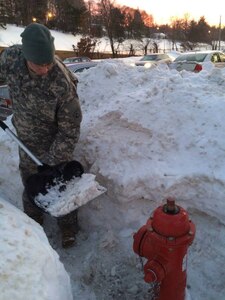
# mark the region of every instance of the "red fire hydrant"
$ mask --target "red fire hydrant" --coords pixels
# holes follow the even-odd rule
[[[144,280],[148,283],[158,283],[160,286],[156,300],[185,300],[185,293],[187,274],[187,252],[188,248],[193,242],[195,234],[195,226],[189,219],[187,212],[183,208],[176,205],[174,198],[168,198],[166,204],[157,208],[154,212],[152,217],[147,221],[146,225],[140,228],[138,232],[134,234],[134,238],[133,249],[139,256],[144,257],[148,260],[144,267]]]

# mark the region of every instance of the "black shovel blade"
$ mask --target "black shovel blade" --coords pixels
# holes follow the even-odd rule
[[[47,211],[44,205],[42,206],[39,204],[38,207],[35,201],[35,197],[39,194],[46,195],[51,187],[55,186],[60,184],[60,191],[64,190],[68,181],[75,177],[80,177],[84,172],[84,168],[80,162],[73,160],[75,161],[63,162],[54,166],[50,166],[46,169],[42,171],[29,176],[26,182],[25,187],[26,192],[30,201],[36,206],[43,211],[47,213]]]

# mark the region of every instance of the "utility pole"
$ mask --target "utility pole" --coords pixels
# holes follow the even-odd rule
[[[218,50],[221,50],[221,17],[220,15],[219,28],[219,34],[218,39],[219,41]]]

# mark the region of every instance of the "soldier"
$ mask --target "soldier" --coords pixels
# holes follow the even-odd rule
[[[78,141],[80,133],[80,125],[82,118],[82,114],[77,93],[77,79],[63,64],[55,55],[54,40],[48,28],[41,24],[33,23],[25,28],[21,35],[22,39],[22,45],[15,45],[8,48],[1,54],[0,61],[0,70],[1,76],[4,76],[9,87],[11,98],[13,102],[13,113],[12,122],[19,138],[35,156],[45,164],[52,165],[71,160],[75,146]],[[78,228],[77,219],[77,210],[67,215],[56,219],[61,230],[62,242],[62,246],[67,248],[75,244],[75,234]],[[19,148],[19,155],[20,159],[19,168],[23,185],[31,174],[37,173],[37,167],[24,151]],[[24,212],[29,216],[42,225],[43,223],[43,213],[29,201],[25,189],[22,196]]]

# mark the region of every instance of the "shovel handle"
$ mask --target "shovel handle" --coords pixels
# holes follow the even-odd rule
[[[35,157],[32,153],[19,139],[9,128],[4,122],[0,120],[0,127],[15,141],[25,152],[38,166],[42,166],[43,164],[40,160]]]

